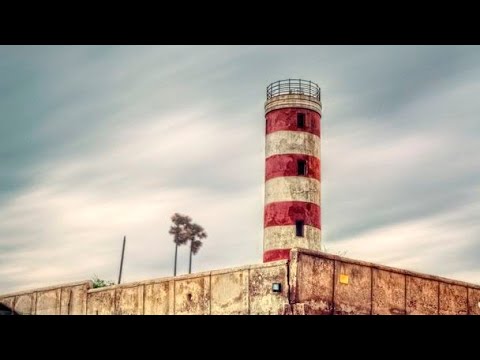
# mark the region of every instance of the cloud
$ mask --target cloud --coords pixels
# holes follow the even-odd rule
[[[458,277],[475,283],[480,275],[480,270],[474,266],[478,259],[474,254],[478,254],[478,236],[480,232],[480,223],[471,221],[472,217],[480,215],[480,204],[476,204],[453,209],[439,214],[378,227],[344,240],[333,243],[331,247],[331,251],[346,252],[349,257],[358,258],[387,265],[440,275],[448,277]],[[469,267],[469,271],[464,271]]]
[[[113,279],[117,270],[120,241],[123,234],[127,234],[127,250],[124,281],[137,280],[146,277],[171,275],[173,244],[168,232],[170,215],[177,211],[188,213],[211,233],[201,253],[202,263],[193,265],[197,269],[208,269],[209,258],[225,267],[231,264],[256,263],[261,257],[261,238],[262,164],[258,163],[256,173],[249,177],[250,164],[262,155],[262,149],[243,147],[253,133],[248,127],[239,127],[234,131],[225,125],[213,126],[207,113],[196,112],[172,113],[167,116],[144,119],[133,128],[123,128],[107,135],[92,154],[73,156],[44,165],[36,170],[40,173],[34,189],[19,196],[5,205],[0,211],[0,230],[3,239],[21,238],[24,247],[13,248],[2,255],[3,263],[17,265],[4,268],[0,275],[24,283],[40,285],[55,281],[67,281],[80,278],[88,278],[95,274]],[[232,222],[245,238],[229,240]],[[235,259],[218,256],[239,249],[247,249]]]
[[[262,257],[264,142],[263,103],[268,82],[296,76],[317,81],[322,87],[324,114],[322,121],[322,237],[330,251],[345,251],[351,257],[479,283],[479,159],[479,104],[480,52],[477,47],[431,46],[395,47],[373,46],[129,46],[0,47],[0,109],[0,293],[51,284],[91,278],[94,273],[103,278],[116,279],[123,235],[127,235],[124,281],[172,275],[174,245],[168,231],[170,214],[177,211],[188,214],[205,227],[209,235],[193,264],[194,272],[260,262]],[[180,252],[180,273],[187,271],[188,250],[184,246]]]

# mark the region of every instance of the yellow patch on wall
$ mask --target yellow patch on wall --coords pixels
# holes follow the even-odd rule
[[[341,284],[348,284],[349,282],[349,276],[344,274],[340,274],[340,278],[339,280]]]

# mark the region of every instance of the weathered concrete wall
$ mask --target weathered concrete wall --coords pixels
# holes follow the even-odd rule
[[[290,303],[302,303],[307,305],[310,314],[331,314],[333,310],[334,289],[333,285],[335,264],[334,260],[320,257],[312,256],[293,251],[291,254],[291,267],[289,283],[290,285]]]
[[[182,314],[198,315],[207,314],[281,314],[288,303],[288,262],[284,260],[265,264],[180,276],[119,285],[96,289],[92,289],[92,283],[88,281],[79,283],[69,284],[1,296],[0,302],[22,314],[53,315],[82,314],[95,315]],[[272,292],[272,283],[280,283],[282,288],[280,293]]]
[[[435,314],[480,314],[480,286],[463,282],[408,271],[350,259],[305,249],[294,249],[291,254],[290,271],[290,308],[286,311],[291,313],[320,314],[406,314],[410,315]]]
[[[230,272],[222,271],[212,272],[211,277],[211,314],[215,315],[228,314],[234,314],[238,315],[245,314],[249,314],[249,306],[250,302],[249,295],[249,269]]]
[[[480,286],[476,285],[345,258],[310,250],[294,249],[289,261],[285,260],[250,266],[130,283],[93,290],[91,281],[78,282],[0,296],[0,302],[21,314],[64,314],[110,315],[163,314],[366,314],[480,314]],[[275,282],[281,284],[281,292],[273,292],[272,287]]]
[[[93,286],[91,281],[78,282],[37,289],[30,291],[24,291],[6,295],[0,296],[0,303],[3,303],[10,308],[20,314],[24,315],[28,315],[32,314],[37,315],[64,315],[68,314],[75,315],[81,315],[86,314],[87,304],[87,290]]]
[[[16,312],[23,315],[27,315],[34,314],[35,312],[36,297],[36,293],[33,293],[29,294],[19,295],[16,299],[14,303],[14,308]]]
[[[166,280],[168,281],[148,283],[144,284],[144,314],[147,315],[166,315],[174,313],[174,281],[170,281]]]
[[[100,289],[93,289],[88,291],[87,298],[87,315],[110,315],[115,314],[115,290],[113,289],[108,290],[102,288]]]
[[[464,286],[442,283],[440,283],[439,288],[440,292],[439,303],[440,308],[438,312],[442,315],[464,315],[468,313],[468,287]]]
[[[256,315],[282,314],[285,307],[288,303],[288,270],[286,261],[281,261],[282,265],[275,265],[279,262],[274,262],[263,265],[253,266],[250,268],[249,283],[249,293],[250,309],[249,313]],[[281,283],[281,293],[272,293],[272,283]]]
[[[468,290],[468,313],[471,314],[480,315],[480,288],[478,288],[474,289],[469,287]]]
[[[408,276],[406,278],[407,285],[406,290],[406,310],[407,314],[418,315],[433,315],[438,313],[439,291],[438,293],[439,282],[418,277]]]
[[[372,269],[372,313],[380,315],[401,314],[405,314],[406,304],[406,299],[405,295],[406,291],[406,280],[404,275],[389,271],[377,269]]]
[[[282,314],[283,310],[288,303],[288,297],[287,260],[265,264],[187,275],[109,287],[98,289],[92,289],[88,291],[88,314],[96,315],[113,314],[174,314],[178,315],[235,314]],[[276,293],[272,292],[272,286],[274,282],[282,284],[282,292]]]
[[[197,274],[193,276],[180,277],[180,278],[174,280],[175,288],[174,296],[175,300],[174,305],[174,314],[185,315],[185,314],[202,315],[210,314],[210,273],[206,274]]]
[[[4,305],[13,310],[14,310],[14,307],[15,297],[13,297],[5,296],[0,298],[0,303]]]
[[[371,308],[371,270],[369,267],[345,262],[335,261],[334,293],[334,314],[370,314]]]
[[[61,288],[45,291],[37,292],[36,311],[36,315],[59,315],[61,306]]]
[[[144,285],[138,285],[140,286],[124,287],[120,288],[115,291],[115,304],[116,314],[121,315],[139,315],[143,314],[144,310]]]

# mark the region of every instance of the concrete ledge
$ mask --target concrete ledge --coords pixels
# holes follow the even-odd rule
[[[215,275],[228,273],[241,271],[260,268],[264,268],[273,267],[281,265],[286,265],[288,262],[288,260],[277,260],[279,261],[274,261],[266,263],[262,263],[253,265],[242,266],[233,268],[229,268],[216,270],[211,271],[211,275]]]
[[[433,280],[451,284],[463,286],[475,289],[480,289],[480,285],[469,283],[463,281],[451,279],[434,275],[430,275],[422,273],[391,267],[370,262],[363,261],[359,260],[355,260],[319,251],[312,250],[300,248],[294,248],[291,252],[290,259],[292,259],[300,254],[310,255],[327,259],[340,261],[346,263],[357,265],[366,266],[374,269],[383,270],[400,274],[412,276],[429,280]]]
[[[271,111],[283,108],[303,108],[315,111],[321,114],[322,110],[322,106],[321,102],[317,99],[313,97],[307,95],[293,94],[288,94],[282,95],[275,96],[269,99],[265,102],[265,114]]]
[[[161,283],[171,281],[191,279],[213,275],[216,275],[241,271],[246,270],[261,268],[265,268],[274,267],[280,265],[286,265],[288,262],[288,260],[281,260],[265,263],[261,263],[253,265],[240,266],[238,267],[221,269],[190,274],[184,274],[173,277],[173,276],[168,277],[145,280],[104,287],[98,288],[92,288],[88,290],[88,293],[92,293],[100,291],[111,290],[122,288],[127,288],[144,285],[148,285],[157,283]],[[6,295],[5,297],[12,296],[10,295]],[[37,292],[43,289],[38,289]]]
[[[88,285],[89,289],[93,287],[93,282],[90,280],[86,280],[82,281],[79,281],[70,283],[66,283],[55,285],[27,290],[23,290],[16,292],[4,294],[0,294],[0,298],[3,298],[16,296],[30,294],[34,292],[42,292],[67,287],[72,287],[82,285]]]
[[[133,282],[94,289],[91,281],[82,281],[7,294],[0,297],[0,302],[22,314],[48,315],[69,314],[107,315],[168,314],[293,314],[297,315],[358,314],[432,314],[480,314],[480,285],[445,278],[343,257],[309,249],[295,248],[290,252],[290,259],[257,264]],[[272,284],[281,284],[279,291],[273,291]]]

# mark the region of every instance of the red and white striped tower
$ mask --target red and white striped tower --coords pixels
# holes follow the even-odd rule
[[[320,97],[320,89],[318,85],[310,81],[295,79],[276,81],[267,87],[267,99],[265,104],[266,130],[266,147],[264,229],[264,250],[263,261],[266,262],[289,258],[290,249],[297,247],[315,250],[320,250],[321,235],[320,184],[320,124],[322,107]]]

